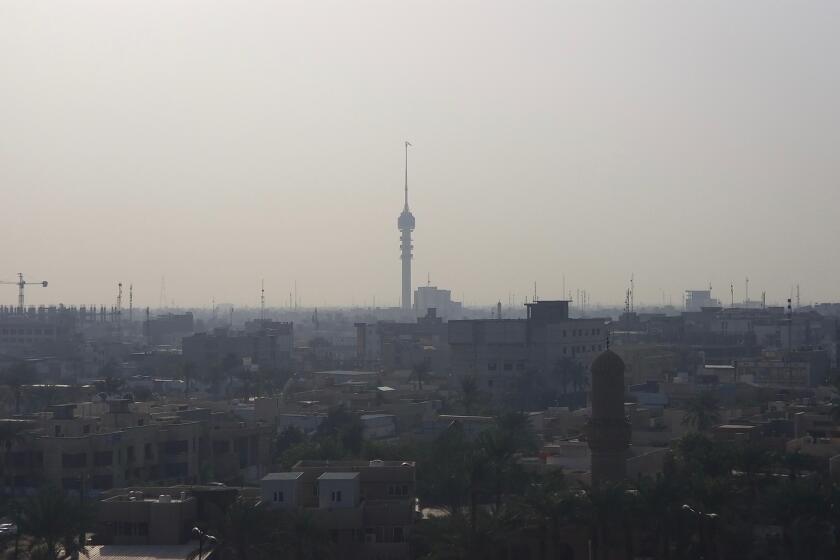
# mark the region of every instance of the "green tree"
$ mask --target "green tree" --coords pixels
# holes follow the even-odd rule
[[[474,406],[478,403],[481,396],[476,376],[472,375],[467,375],[462,378],[460,382],[460,401],[467,415],[473,414],[472,413]]]
[[[720,409],[718,399],[710,392],[703,392],[688,402],[686,406],[686,414],[682,421],[683,425],[690,426],[701,432],[705,432],[720,423]]]
[[[215,537],[214,556],[222,560],[256,560],[270,557],[270,551],[271,535],[274,528],[271,514],[265,505],[261,503],[255,503],[246,499],[240,498],[229,505],[221,517],[210,521],[206,531]],[[188,560],[197,560],[199,552],[198,548],[188,555]],[[208,550],[205,544],[204,553]]]
[[[52,488],[44,488],[37,494],[22,503],[20,515],[20,531],[31,537],[30,550],[41,544],[47,560],[61,560],[70,556],[75,552],[85,553],[84,544],[78,540],[81,531],[92,526],[93,513],[87,504],[81,504],[67,496],[59,490]]]
[[[291,560],[328,560],[336,556],[335,547],[326,528],[310,513],[305,510],[296,510],[280,514],[279,530],[276,535],[274,548],[278,553],[280,558]]]

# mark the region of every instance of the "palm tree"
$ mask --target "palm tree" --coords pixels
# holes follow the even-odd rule
[[[563,394],[567,394],[570,384],[575,392],[579,391],[588,385],[585,367],[577,360],[568,356],[563,356],[557,360],[554,369],[555,376],[558,378]]]
[[[791,481],[797,480],[802,470],[807,468],[811,463],[810,457],[804,454],[799,450],[796,451],[784,453],[780,456],[780,462],[787,468],[789,477]]]
[[[85,553],[84,543],[79,540],[80,532],[91,525],[93,517],[89,507],[72,500],[59,490],[52,488],[44,488],[35,496],[23,502],[20,514],[20,531],[31,537],[30,550],[41,544],[48,560],[61,560],[75,553]]]
[[[461,391],[460,400],[465,410],[468,415],[472,413],[472,409],[478,401],[480,397],[480,392],[477,378],[473,375],[467,375],[461,379],[460,386]]]
[[[551,541],[551,549],[555,559],[561,552],[561,529],[569,525],[577,524],[582,516],[581,501],[579,495],[571,491],[562,481],[558,484],[552,484],[550,480],[545,480],[541,485],[532,487],[518,506],[524,510],[526,529],[537,535],[540,560],[545,560],[547,556],[547,542]]]
[[[705,432],[720,423],[720,419],[719,404],[717,398],[710,392],[703,392],[688,402],[686,408],[686,414],[682,421],[683,425],[690,426],[701,432]]]
[[[326,560],[335,557],[335,549],[327,529],[310,513],[303,509],[281,513],[279,528],[275,538],[276,549],[281,553],[281,557],[290,560]]]
[[[418,390],[423,390],[423,382],[427,375],[430,368],[429,359],[427,358],[421,361],[420,361],[413,366],[412,371],[412,375],[417,382],[418,386]]]
[[[221,560],[256,560],[260,558],[267,557],[273,524],[268,510],[263,504],[259,504],[239,498],[228,507],[221,519],[211,522],[213,536],[216,538],[215,553]],[[199,560],[200,548],[193,551],[188,555],[187,560]]]

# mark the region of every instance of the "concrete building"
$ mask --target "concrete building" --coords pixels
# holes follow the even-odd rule
[[[100,540],[108,544],[119,545],[174,545],[183,544],[192,538],[191,531],[197,518],[197,499],[185,492],[174,495],[168,494],[150,495],[138,490],[131,490],[126,493],[108,497],[99,502],[98,513],[102,529],[96,534]]]
[[[517,376],[531,370],[536,370],[550,376],[561,358],[574,359],[587,368],[594,357],[606,347],[607,333],[607,320],[594,318],[580,319],[569,318],[569,301],[541,301],[527,305],[527,318],[521,319],[460,320],[448,322],[451,370],[456,376],[475,375],[479,382],[480,389],[500,399],[510,392],[515,385]]]
[[[149,343],[153,345],[170,344],[178,344],[184,336],[188,336],[194,333],[195,324],[193,315],[190,311],[182,314],[169,313],[151,318],[144,321],[144,333]]]
[[[271,507],[281,509],[305,509],[326,526],[343,559],[370,559],[385,558],[401,560],[410,558],[408,539],[416,519],[415,503],[416,497],[415,466],[413,462],[373,461],[300,461],[288,473],[271,473],[261,480],[261,499]]]
[[[368,368],[378,364],[386,373],[402,369],[409,370],[421,363],[425,363],[431,371],[443,372],[449,367],[448,325],[438,315],[437,310],[432,308],[414,322],[398,322],[382,321],[372,325],[368,323],[356,323],[357,358],[360,364]]]
[[[184,360],[189,362],[202,369],[216,367],[230,355],[240,361],[250,357],[251,363],[264,368],[286,368],[291,366],[293,346],[293,323],[272,323],[264,328],[249,332],[231,331],[227,329],[216,329],[211,333],[200,333],[184,338],[182,343]]]
[[[440,289],[435,286],[421,286],[416,289],[414,293],[414,309],[417,317],[425,317],[430,309],[436,310],[437,316],[445,320],[461,318],[463,311],[463,306],[461,302],[453,301],[450,290]]]
[[[143,483],[195,483],[201,481],[258,481],[270,464],[273,428],[260,423],[243,421],[227,412],[215,412],[207,408],[191,408],[185,405],[141,406],[122,400],[106,402],[107,411],[99,413],[94,406],[69,404],[52,406],[50,411],[33,417],[27,429],[21,431],[19,438],[0,454],[3,475],[2,486],[6,493],[26,492],[46,483],[58,488],[94,494],[114,488]]]
[[[685,295],[685,309],[688,311],[698,311],[703,308],[720,307],[720,301],[711,297],[711,289],[708,290],[686,290]]]

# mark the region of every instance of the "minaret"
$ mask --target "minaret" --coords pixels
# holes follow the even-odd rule
[[[623,360],[611,350],[607,349],[594,360],[591,366],[591,399],[592,407],[590,419],[585,429],[591,454],[591,481],[593,486],[611,482],[620,482],[626,477],[626,462],[631,433],[631,427],[625,416],[624,405],[624,374],[625,366]]]
[[[398,219],[398,228],[401,233],[402,286],[401,293],[401,307],[403,311],[410,311],[412,307],[411,278],[412,243],[411,234],[415,227],[415,218],[409,209],[408,200],[408,184],[407,180],[408,174],[408,161],[407,156],[410,143],[406,140],[405,145],[405,199],[404,208]]]

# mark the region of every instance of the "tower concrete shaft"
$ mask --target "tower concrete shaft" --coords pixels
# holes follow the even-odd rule
[[[410,311],[412,307],[411,280],[411,261],[413,257],[412,252],[413,247],[411,237],[411,229],[403,229],[401,232],[401,249],[402,271],[401,306],[404,311]]]

